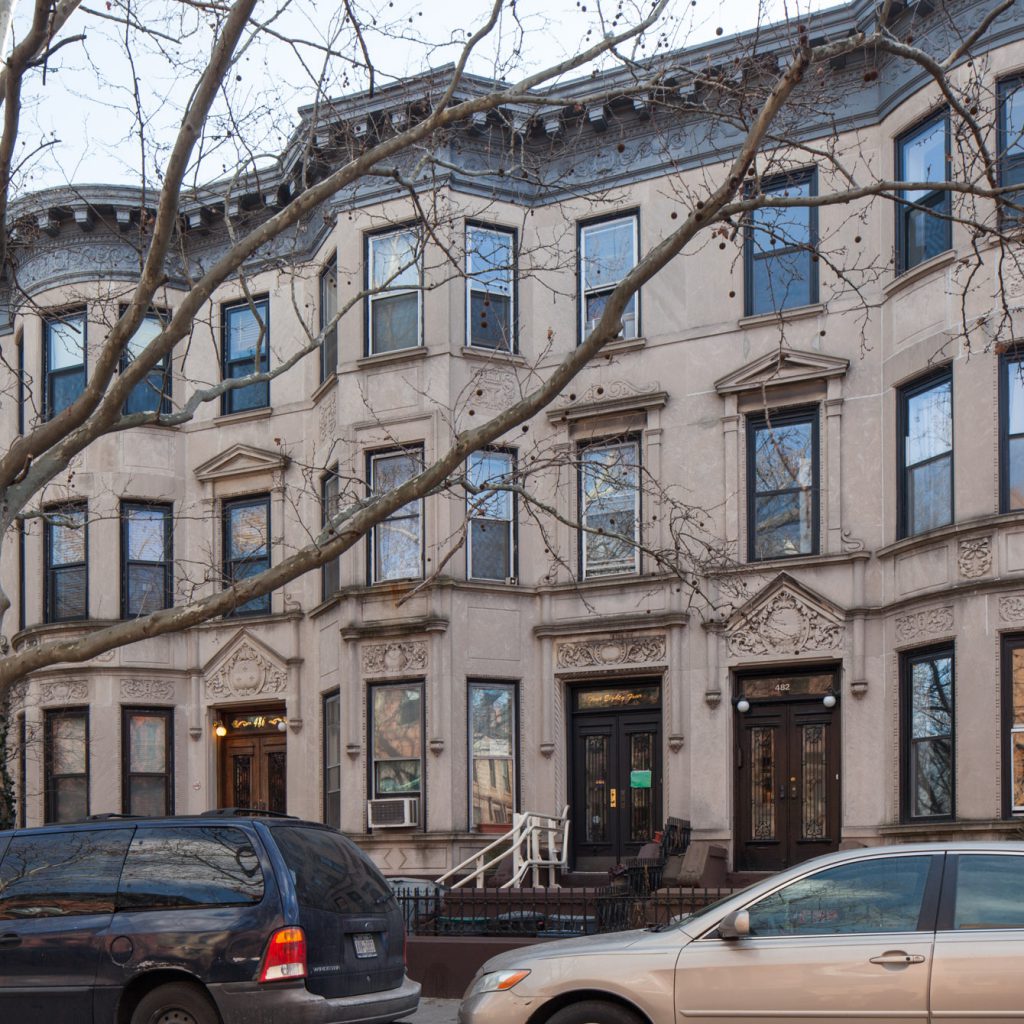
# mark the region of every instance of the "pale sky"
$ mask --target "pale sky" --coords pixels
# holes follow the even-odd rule
[[[26,87],[19,154],[29,155],[16,186],[19,193],[51,186],[93,183],[138,184],[143,157],[150,182],[155,184],[210,41],[210,29],[199,13],[161,0],[96,0],[94,11],[116,14],[127,6],[135,19],[155,31],[153,35],[131,34],[132,62],[126,56],[123,24],[80,12],[65,27],[63,36],[86,33],[86,41],[67,44],[50,60],[44,84],[38,73]],[[362,73],[341,57],[326,59],[323,52],[296,40],[328,42],[339,27],[339,4],[313,0],[281,0],[258,4],[257,17],[265,18],[282,5],[286,8],[270,25],[279,38],[255,40],[241,57],[230,82],[231,104],[222,103],[191,180],[201,183],[231,172],[245,156],[258,160],[277,153],[295,124],[297,108],[315,100],[317,79],[323,75],[330,96],[356,91],[366,86]],[[467,31],[481,24],[485,0],[428,0],[371,0],[358,8],[368,28],[366,38],[380,84],[454,60]],[[481,49],[469,70],[512,79],[576,52],[611,23],[619,11],[627,17],[639,0],[517,0],[518,23],[505,12],[496,42]],[[637,53],[644,56],[752,28],[759,22],[798,18],[837,4],[838,0],[718,0],[673,0],[662,26]],[[143,140],[135,116],[136,90],[144,112]],[[32,6],[25,2],[16,14],[21,27]],[[354,53],[351,42],[341,47],[342,54]]]

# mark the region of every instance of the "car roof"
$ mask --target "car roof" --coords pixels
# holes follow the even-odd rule
[[[228,812],[214,811],[195,814],[163,816],[139,816],[123,814],[110,814],[93,816],[71,822],[53,822],[45,825],[4,830],[0,831],[0,838],[19,835],[86,830],[98,830],[140,825],[177,826],[183,825],[208,827],[259,823],[268,826],[295,826],[310,827],[336,832],[331,826],[286,815],[269,815],[256,811],[250,813],[238,812],[228,808]]]

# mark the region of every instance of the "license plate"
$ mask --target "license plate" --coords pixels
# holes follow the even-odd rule
[[[374,937],[371,933],[364,933],[353,935],[355,953],[357,958],[370,958],[378,956]]]

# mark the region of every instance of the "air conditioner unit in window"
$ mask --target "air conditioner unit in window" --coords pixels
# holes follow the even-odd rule
[[[373,799],[368,801],[368,823],[370,828],[394,828],[415,826],[419,825],[419,797],[402,797],[396,798]]]
[[[625,338],[629,339],[635,337],[635,316],[631,313],[625,313],[622,318],[623,330],[619,337]],[[586,320],[585,336],[590,334],[597,326],[599,319],[594,318]]]

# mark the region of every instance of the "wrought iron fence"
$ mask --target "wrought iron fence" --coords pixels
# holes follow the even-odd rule
[[[439,936],[482,936],[560,938],[649,927],[668,923],[672,918],[695,912],[733,891],[729,889],[703,888],[655,889],[647,867],[647,884],[643,892],[635,891],[627,884],[585,889],[572,888],[533,890],[470,889],[446,890],[427,882],[422,887],[406,884],[396,888],[396,895],[402,908],[409,934]]]

